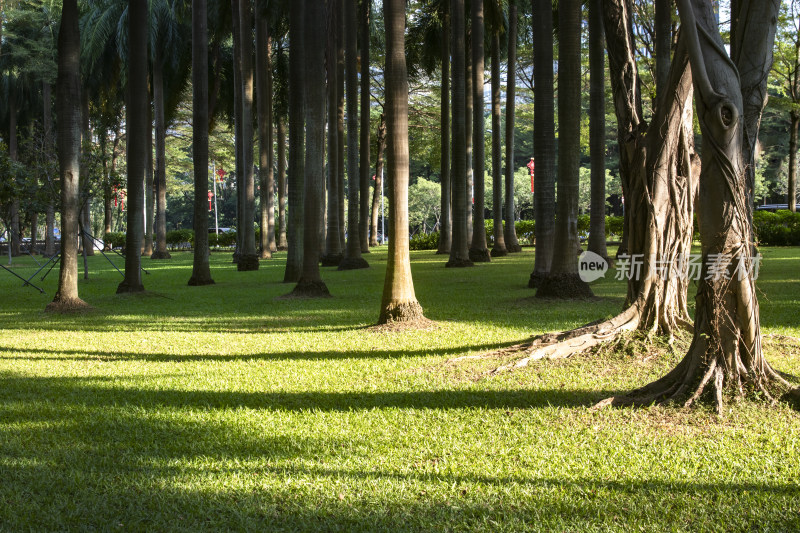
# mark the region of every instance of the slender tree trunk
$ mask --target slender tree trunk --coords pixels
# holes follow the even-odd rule
[[[88,93],[84,91],[81,96],[81,130],[82,138],[81,143],[83,155],[81,162],[81,191],[82,203],[79,218],[79,223],[81,234],[81,246],[84,256],[94,256],[94,250],[93,242],[90,235],[91,229],[91,207],[90,188],[88,170],[88,162],[91,152],[91,136]],[[85,273],[84,276],[88,280],[88,266],[84,260]]]
[[[370,157],[370,114],[371,109],[370,100],[370,30],[369,26],[371,6],[371,0],[361,0],[360,32],[361,74],[360,86],[361,108],[359,173],[360,177],[359,231],[360,244],[362,253],[369,253],[370,239],[369,234],[370,212],[370,174],[371,170]]]
[[[319,228],[323,210],[323,198],[322,194],[325,172],[324,164],[325,118],[326,87],[325,82],[325,46],[327,39],[327,30],[325,6],[322,2],[308,2],[304,7],[305,24],[303,29],[304,47],[304,71],[303,80],[306,122],[305,176],[304,221],[304,246],[302,275],[292,293],[293,297],[329,297],[330,293],[320,276],[319,256],[320,240]]]
[[[256,78],[257,113],[259,144],[260,225],[261,231],[259,246],[259,259],[268,259],[272,257],[272,247],[274,243],[274,177],[272,173],[272,101],[270,43],[268,20],[259,14],[264,8],[265,0],[258,0],[256,7],[255,37],[256,41]],[[271,213],[273,222],[269,223]]]
[[[192,150],[194,189],[194,206],[193,227],[195,236],[192,275],[187,284],[191,286],[198,286],[214,284],[211,274],[209,262],[208,217],[206,204],[208,192],[208,135],[209,113],[208,82],[208,39],[207,0],[192,0],[192,119],[194,127],[192,129]]]
[[[417,321],[423,318],[422,309],[416,298],[410,266],[408,204],[409,165],[408,124],[408,85],[405,54],[405,0],[384,0],[384,16],[386,32],[386,97],[388,148],[388,177],[391,219],[388,261],[380,314],[378,322],[382,324],[393,322],[406,322]]]
[[[153,89],[153,106],[148,105],[148,115],[147,119],[148,123],[147,138],[147,157],[144,192],[144,242],[143,255],[151,257],[154,249],[154,225],[156,213],[155,198],[155,191],[156,187],[154,173],[154,161],[153,150],[154,146],[153,137],[153,131],[155,99],[155,92]],[[163,104],[163,84],[162,86],[162,106]]]
[[[246,198],[245,179],[245,167],[243,163],[243,107],[242,100],[244,91],[242,77],[242,44],[240,14],[240,0],[231,0],[233,51],[233,72],[234,128],[235,172],[236,202],[236,217],[237,221],[236,244],[232,259],[232,263],[238,263],[242,254],[245,229],[245,223],[244,219]]]
[[[470,31],[469,20],[465,20],[466,29],[465,42],[465,109],[466,163],[467,182],[466,187],[466,207],[467,239],[468,253],[472,243],[474,230],[473,219],[473,213],[475,196],[474,187],[473,130],[473,101],[474,95],[473,90],[471,32]]]
[[[369,246],[378,246],[378,218],[384,216],[384,213],[380,212],[384,163],[384,154],[386,146],[386,126],[385,115],[381,114],[376,139],[378,147],[374,189],[372,199],[372,207],[370,223],[370,235]],[[381,244],[385,241],[386,236],[382,235]]]
[[[328,0],[328,40],[326,48],[327,92],[328,118],[327,137],[328,141],[327,192],[327,228],[325,234],[325,250],[321,260],[322,266],[338,266],[342,259],[339,236],[339,184],[338,173],[340,152],[339,147],[338,122],[338,71],[337,58],[338,54],[337,37],[339,30],[337,22],[337,16],[340,0]]]
[[[550,273],[542,282],[537,292],[537,297],[567,299],[592,297],[593,293],[587,284],[578,276],[578,266],[575,253],[579,246],[577,225],[580,146],[581,84],[580,68],[581,8],[580,0],[561,0],[559,4],[559,89],[558,106],[559,134],[558,141],[558,201],[555,239],[558,245],[554,251],[553,262]]]
[[[358,130],[358,83],[357,60],[357,17],[356,0],[345,0],[345,22],[344,33],[346,37],[347,144],[348,209],[347,240],[344,257],[339,266],[339,270],[348,270],[365,268],[369,266],[361,254],[360,225],[360,205],[359,196],[360,188]]]
[[[506,141],[505,160],[505,218],[504,237],[507,253],[516,253],[521,252],[521,247],[518,241],[515,225],[516,218],[515,213],[515,204],[514,183],[515,179],[514,168],[514,158],[516,79],[517,29],[517,3],[511,2],[509,8],[508,47],[508,68],[506,98],[506,113],[505,136]]]
[[[601,257],[608,259],[605,230],[606,199],[605,188],[605,53],[602,13],[602,0],[589,0],[589,37],[590,103],[589,117],[590,123],[591,193],[590,229],[587,249]]]
[[[304,26],[305,22],[305,3],[298,1],[290,3],[290,47],[288,104],[289,110],[289,150],[288,173],[288,214],[287,237],[288,251],[283,283],[295,283],[300,279],[304,261],[304,228],[305,218],[303,214],[305,198],[305,150],[304,146],[305,110],[304,96],[305,50]]]
[[[492,122],[492,167],[493,185],[492,194],[493,233],[494,243],[490,254],[494,257],[504,256],[508,254],[506,247],[503,226],[503,199],[502,149],[501,142],[500,63],[500,38],[499,29],[494,29],[492,33],[491,52],[491,100]]]
[[[43,122],[45,153],[48,158],[53,157],[52,118],[52,96],[51,87],[49,82],[43,82]],[[45,248],[44,252],[47,257],[52,257],[55,253],[55,237],[54,233],[55,223],[55,206],[54,199],[52,194],[48,194],[45,212]],[[53,176],[49,175],[44,178],[47,180],[46,189],[48,192],[53,193]]]
[[[655,60],[656,82],[656,94],[659,99],[666,86],[669,74],[672,39],[672,24],[673,0],[655,0]],[[590,45],[590,52],[593,50]]]
[[[286,168],[286,124],[284,116],[280,115],[277,120],[277,132],[278,170],[277,182],[278,190],[278,228],[277,232],[278,238],[276,246],[278,251],[283,251],[288,249],[287,231],[286,220],[287,189]]]
[[[336,18],[337,50],[337,119],[336,123],[337,131],[337,177],[338,181],[337,188],[338,193],[337,197],[339,250],[342,257],[346,246],[345,225],[345,148],[344,115],[345,71],[344,34],[344,0],[337,0]]]
[[[800,112],[796,111],[790,112],[791,121],[790,130],[789,153],[788,193],[787,198],[788,207],[791,212],[796,212],[797,200],[797,180],[798,164],[797,160],[798,142],[798,129],[800,126]]]
[[[140,292],[144,290],[141,274],[141,256],[144,228],[144,184],[146,172],[145,166],[147,161],[147,129],[151,127],[148,121],[149,94],[147,86],[148,18],[148,7],[146,3],[135,0],[129,0],[128,7],[128,104],[126,108],[127,144],[128,203],[125,266],[124,278],[117,288],[117,293]]]
[[[170,259],[170,255],[167,249],[166,232],[166,132],[164,100],[163,58],[161,52],[156,48],[153,70],[153,96],[155,116],[155,178],[154,183],[156,203],[155,222],[156,245],[154,251],[150,254],[151,259]],[[148,194],[148,201],[152,200],[153,194]]]
[[[20,202],[19,198],[15,196],[12,201],[10,211],[11,227],[9,233],[9,240],[10,246],[9,251],[10,255],[15,257],[21,255],[21,228],[19,212],[20,210]],[[17,115],[16,86],[14,89],[10,89],[9,102],[9,156],[12,161],[18,161],[17,130]],[[9,265],[12,261],[9,257]]]
[[[473,180],[474,186],[472,195],[474,208],[473,223],[473,232],[469,254],[470,259],[474,262],[490,262],[490,255],[486,241],[485,218],[485,142],[485,129],[484,110],[485,106],[484,85],[484,39],[485,27],[482,1],[472,1],[471,6],[472,22],[471,26],[472,78],[473,100],[472,111],[473,133]]]
[[[241,51],[242,101],[242,149],[243,185],[244,189],[243,200],[243,227],[238,230],[242,233],[242,252],[237,265],[237,270],[242,271],[258,270],[259,260],[256,250],[254,226],[255,204],[255,190],[253,156],[253,95],[254,75],[253,71],[252,14],[252,7],[248,0],[240,0],[239,5]]]
[[[58,115],[58,152],[61,187],[61,224],[62,232],[60,273],[57,292],[52,302],[46,306],[46,310],[57,312],[72,311],[87,307],[86,303],[79,298],[78,289],[77,256],[77,240],[80,193],[80,181],[79,177],[81,146],[80,71],[80,49],[79,16],[77,0],[64,0],[58,40],[58,69],[56,103]]]
[[[440,110],[441,130],[441,145],[440,174],[441,196],[440,234],[437,254],[450,254],[452,239],[451,186],[450,158],[451,156],[450,149],[450,44],[451,37],[450,26],[449,1],[444,1],[442,5],[443,13],[441,51],[442,78],[441,85],[441,106]]]
[[[533,26],[535,84],[534,89],[534,127],[533,148],[536,159],[534,181],[535,243],[535,264],[528,283],[529,288],[538,288],[551,271],[555,241],[555,196],[556,150],[554,126],[555,122],[554,103],[553,50],[553,32],[552,3],[548,0],[532,0],[534,27]]]
[[[450,7],[452,30],[452,152],[453,157],[451,178],[452,188],[452,241],[449,260],[446,264],[447,267],[459,267],[474,266],[469,257],[468,242],[467,199],[469,195],[467,174],[468,170],[467,145],[467,117],[472,115],[466,113],[466,62],[464,0],[451,0]]]

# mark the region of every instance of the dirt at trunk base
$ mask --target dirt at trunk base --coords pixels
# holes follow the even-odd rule
[[[257,254],[242,254],[239,258],[237,265],[237,271],[254,271],[258,270],[259,266],[259,258]]]
[[[45,307],[46,312],[63,314],[84,312],[93,309],[86,302],[79,298],[60,299],[57,295],[56,298]]]
[[[198,277],[192,276],[188,282],[188,286],[202,286],[215,284],[214,280],[209,277]]]
[[[587,299],[593,298],[594,294],[588,284],[582,280],[577,274],[557,274],[548,276],[542,280],[536,294],[536,298],[543,298],[572,300]]]
[[[292,292],[280,298],[283,299],[321,298],[330,298],[331,295],[325,283],[320,280],[306,280],[301,278]]]
[[[429,322],[424,318],[422,307],[417,301],[405,302],[399,302],[393,301],[382,309],[379,319],[378,324],[384,324],[403,323],[411,324],[420,321]]]

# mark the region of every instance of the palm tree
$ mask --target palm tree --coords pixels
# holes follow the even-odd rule
[[[535,264],[528,283],[529,288],[538,288],[542,280],[550,272],[553,255],[555,228],[555,157],[556,151],[554,127],[555,120],[554,105],[553,52],[553,29],[552,4],[550,0],[533,0],[534,88],[534,134],[533,143],[534,153],[537,159],[534,181],[535,238],[536,242],[535,255]],[[512,165],[512,161],[507,158],[506,165]]]
[[[469,251],[469,257],[474,262],[490,262],[490,256],[486,241],[484,206],[485,200],[485,186],[484,182],[485,170],[485,151],[484,138],[485,134],[484,105],[484,38],[485,28],[483,6],[483,1],[473,0],[471,5],[472,22],[471,26],[472,76],[472,91],[473,99],[472,110],[473,132],[473,201],[474,205],[473,224],[473,234]]]
[[[451,0],[452,48],[452,170],[451,178],[452,186],[452,241],[449,260],[446,267],[461,267],[474,265],[469,257],[467,233],[467,137],[465,116],[466,104],[465,28],[464,13],[464,0]]]
[[[194,209],[193,226],[195,234],[193,269],[188,284],[194,286],[206,285],[215,283],[210,274],[208,236],[208,217],[206,209],[206,199],[208,191],[208,128],[209,120],[208,97],[208,35],[207,0],[192,0],[192,118],[193,124],[192,133],[193,137],[192,148],[194,183]]]
[[[537,290],[537,297],[562,298],[587,298],[593,295],[588,285],[578,277],[576,251],[579,246],[577,226],[580,144],[581,86],[581,0],[562,0],[559,4],[559,87],[558,110],[559,127],[558,150],[558,197],[556,235],[558,246],[555,250],[551,271]]]
[[[260,224],[261,228],[260,243],[260,259],[267,259],[272,257],[272,252],[276,250],[274,226],[274,185],[272,140],[272,80],[271,41],[269,29],[269,22],[266,16],[266,0],[258,0],[256,4],[256,20],[255,27],[256,49],[256,80],[257,116],[259,143],[259,176],[261,197],[260,208]]]
[[[590,124],[591,190],[590,230],[587,249],[604,258],[608,257],[605,234],[605,206],[606,202],[605,187],[605,62],[602,11],[602,0],[589,0],[589,36],[590,102],[589,118]]]
[[[255,211],[253,148],[253,82],[254,74],[253,70],[252,13],[252,8],[248,0],[239,0],[241,84],[242,119],[241,124],[242,148],[241,153],[243,174],[242,179],[242,184],[244,191],[241,197],[244,201],[240,208],[242,215],[242,225],[238,230],[241,234],[241,253],[237,265],[237,270],[242,271],[258,270],[259,260],[255,247],[254,217]]]
[[[514,178],[514,138],[515,116],[516,80],[517,30],[518,26],[516,1],[512,0],[509,4],[508,43],[508,67],[506,97],[506,113],[505,136],[506,143],[505,162],[505,193],[504,236],[506,248],[509,253],[517,253],[522,251],[517,237],[515,225]]]
[[[361,99],[359,171],[360,181],[359,229],[359,238],[362,253],[369,253],[370,193],[370,102],[370,22],[371,0],[361,0],[361,6],[359,30],[361,62],[360,95]]]
[[[125,266],[124,278],[117,289],[117,293],[144,291],[141,275],[141,253],[144,228],[143,205],[145,170],[147,158],[147,141],[149,94],[147,86],[147,50],[148,12],[146,3],[135,0],[128,0],[128,70],[127,141],[128,203]]]
[[[386,33],[386,100],[388,144],[387,149],[388,161],[387,170],[390,193],[390,203],[391,218],[388,262],[380,313],[379,323],[420,321],[423,317],[422,308],[416,299],[410,265],[408,227],[409,146],[408,141],[408,84],[405,54],[405,0],[384,0],[384,17]]]
[[[305,203],[304,168],[305,163],[304,136],[304,112],[305,32],[305,1],[295,1],[290,3],[290,21],[289,28],[290,54],[288,82],[289,148],[288,175],[288,201],[289,207],[287,229],[287,239],[288,251],[283,283],[295,283],[300,279],[304,262],[304,219],[303,212]]]
[[[337,63],[338,47],[337,39],[339,32],[338,15],[341,0],[328,0],[328,39],[326,47],[327,92],[328,120],[327,137],[328,141],[327,152],[328,157],[327,174],[327,225],[325,245],[325,252],[321,259],[322,266],[338,266],[342,259],[340,240],[339,202],[340,196],[338,171],[341,152],[339,145],[338,122],[338,67]]]
[[[359,226],[360,217],[359,208],[360,176],[358,170],[359,147],[358,142],[358,83],[357,60],[357,25],[356,0],[344,0],[345,6],[346,65],[347,139],[348,212],[348,232],[344,258],[339,266],[339,270],[346,270],[368,268],[368,264],[361,254],[361,246]]]
[[[377,156],[375,178],[375,183],[372,198],[369,239],[369,246],[378,246],[378,222],[379,210],[381,207],[381,197],[383,186],[384,162],[384,157],[386,146],[386,118],[384,112],[380,116],[376,137],[377,149]],[[385,241],[385,234],[382,238],[381,243]],[[384,217],[384,213],[382,211],[379,216]]]
[[[502,27],[501,21],[502,17],[499,6],[495,5],[495,9],[490,11],[491,45],[491,95],[492,133],[492,160],[493,194],[492,204],[493,220],[493,231],[494,243],[490,254],[495,257],[504,256],[508,254],[505,242],[503,227],[503,217],[502,190],[503,182],[502,169],[501,140],[500,69],[500,34]]]
[[[316,228],[320,228],[323,208],[323,199],[325,136],[325,105],[326,101],[325,72],[325,45],[327,38],[325,4],[316,0],[308,0],[304,6],[304,24],[302,36],[304,40],[303,71],[302,84],[304,91],[306,126],[306,136],[304,174],[305,193],[303,210],[305,231],[303,233],[303,263],[302,274],[291,294],[296,297],[329,297],[330,293],[321,278],[319,265],[320,235]]]
[[[451,154],[450,129],[450,25],[449,0],[444,0],[441,4],[442,8],[441,55],[441,106],[440,110],[441,130],[441,148],[440,171],[441,193],[441,211],[440,236],[437,254],[449,254],[451,249],[452,235],[451,191],[452,187],[452,181],[450,163]]]
[[[171,257],[166,247],[166,132],[165,107],[164,55],[162,51],[165,47],[166,43],[157,40],[153,47],[154,51],[153,70],[153,106],[155,118],[155,148],[156,156],[155,175],[156,213],[155,220],[156,246],[150,255],[150,259],[170,259]],[[152,200],[152,195],[147,194],[148,201]],[[148,230],[149,239],[153,238]],[[149,149],[148,154],[153,153]]]
[[[77,0],[64,0],[58,43],[58,68],[57,91],[59,164],[61,185],[61,226],[64,237],[62,243],[60,272],[57,292],[52,302],[45,308],[49,311],[68,311],[88,307],[78,296],[77,242],[74,236],[78,233],[80,145],[81,134],[80,127],[80,42]]]

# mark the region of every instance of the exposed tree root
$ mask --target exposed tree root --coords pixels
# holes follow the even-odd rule
[[[413,301],[392,301],[382,307],[379,319],[377,324],[383,324],[405,322],[414,322],[422,320],[426,320],[424,317],[421,305],[415,300]]]
[[[485,248],[481,249],[470,248],[468,254],[469,252],[469,257],[472,262],[491,262],[491,256],[489,250]]]
[[[238,261],[237,266],[237,271],[253,271],[258,270],[259,266],[259,259],[258,255],[254,254],[241,254]]]
[[[85,312],[92,309],[91,306],[81,299],[77,298],[62,299],[57,296],[53,301],[46,305],[45,310],[47,312],[64,314]]]
[[[353,270],[369,268],[369,265],[367,261],[361,257],[355,258],[344,257],[338,266],[337,270],[341,271],[348,270]]]

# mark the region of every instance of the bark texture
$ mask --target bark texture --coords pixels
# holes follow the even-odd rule
[[[605,230],[606,196],[605,189],[605,62],[602,14],[602,0],[589,0],[589,54],[590,88],[589,130],[590,144],[591,193],[590,228],[587,249],[608,260]]]
[[[485,25],[482,1],[471,1],[472,22],[471,26],[472,78],[472,92],[473,100],[472,111],[473,133],[473,190],[472,195],[474,208],[473,219],[473,229],[469,257],[474,262],[489,262],[491,258],[486,242],[485,219],[484,207],[485,203],[485,146],[484,142],[485,134],[485,128],[484,109],[485,105],[484,86],[484,41]]]
[[[369,253],[369,243],[370,203],[369,199],[371,166],[370,162],[370,47],[369,43],[370,37],[369,21],[370,23],[371,0],[361,0],[361,5],[359,31],[361,68],[360,93],[361,100],[359,172],[360,180],[359,227],[359,237],[362,253]]]
[[[449,2],[445,0],[442,4],[443,13],[441,45],[441,92],[440,96],[441,146],[440,171],[441,201],[441,209],[439,233],[439,243],[436,254],[450,254],[452,239],[451,186],[452,179],[451,174],[450,87],[450,25]]]
[[[509,7],[508,44],[508,73],[507,80],[505,137],[506,142],[505,161],[505,176],[504,235],[505,245],[508,253],[516,253],[521,252],[521,247],[518,241],[515,224],[514,173],[514,142],[516,83],[517,27],[517,5],[512,2]]]
[[[377,132],[377,143],[378,147],[375,176],[374,178],[375,182],[372,199],[370,225],[369,246],[378,246],[379,242],[378,237],[378,217],[383,217],[383,213],[379,212],[381,205],[382,186],[384,170],[384,157],[386,146],[386,123],[385,115],[381,114]],[[382,236],[381,244],[385,240],[385,236]]]
[[[495,29],[492,33],[491,40],[491,96],[492,136],[492,169],[493,185],[492,194],[493,236],[494,242],[491,252],[492,257],[506,256],[508,252],[506,248],[503,227],[503,215],[504,211],[502,199],[503,185],[502,163],[501,130],[500,79],[500,40],[499,29]]]
[[[156,237],[155,249],[150,256],[151,259],[169,259],[171,256],[167,250],[166,235],[166,160],[165,156],[166,144],[166,132],[164,100],[163,58],[161,53],[156,46],[155,59],[153,69],[153,86],[156,134],[155,139],[156,156],[155,175],[155,192],[156,202],[155,229]]]

